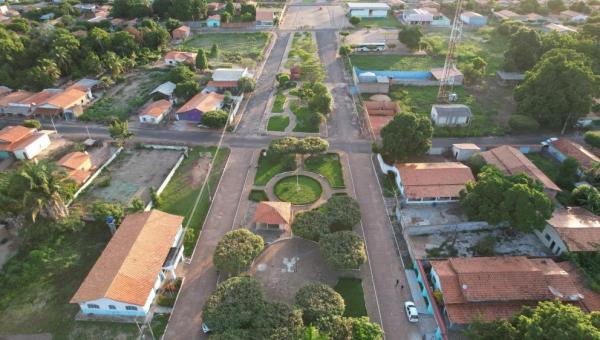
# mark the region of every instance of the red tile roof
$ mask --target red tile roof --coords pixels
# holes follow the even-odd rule
[[[458,197],[460,191],[465,188],[466,183],[470,181],[475,181],[470,168],[461,163],[455,162],[447,162],[443,163],[408,163],[396,164],[396,168],[399,170],[401,181],[404,187],[405,195],[410,199],[416,199],[434,197]]]
[[[274,18],[275,13],[273,10],[265,9],[257,9],[256,12],[256,21],[272,21]]]
[[[584,298],[580,303],[580,306],[584,308],[582,309],[587,312],[600,311],[600,294],[590,289],[588,280],[583,272],[577,268],[574,264],[568,261],[564,261],[557,264],[568,273],[577,289],[583,294]]]
[[[58,165],[70,169],[75,170],[87,168],[86,170],[91,167],[91,158],[87,152],[71,152],[62,157],[58,162]]]
[[[171,102],[167,100],[163,99],[153,102],[144,108],[140,113],[141,116],[146,115],[154,117],[159,117],[168,111],[171,107]]]
[[[276,224],[290,224],[292,216],[291,209],[291,203],[287,202],[283,202],[263,201],[258,204],[253,221],[257,223]]]
[[[520,173],[524,173],[532,178],[540,181],[547,190],[558,191],[562,190],[553,182],[522,153],[514,147],[508,145],[504,145],[481,153],[481,155],[487,163],[495,166],[504,173],[512,175]]]
[[[581,207],[573,207],[568,209],[560,208],[555,209],[552,217],[548,222],[555,230],[559,235],[567,247],[569,251],[577,252],[592,251],[597,251],[600,244],[600,217]]]
[[[569,139],[566,138],[562,138],[552,143],[552,146],[562,153],[565,156],[574,158],[578,160],[582,168],[586,169],[591,167],[593,162],[600,162],[600,158],[599,158],[581,145]]]
[[[1,98],[0,99],[0,107],[4,107],[9,105],[11,103],[16,103],[34,95],[34,93],[26,91],[18,90],[20,91],[13,92],[6,95]]]
[[[178,109],[176,113],[181,113],[196,109],[202,112],[207,112],[212,111],[218,108],[220,103],[224,100],[224,95],[219,94],[214,92],[206,93],[200,92],[189,100],[183,106]]]
[[[156,210],[147,212],[135,213],[125,218],[109,242],[93,267],[70,302],[79,303],[104,298],[140,306],[145,304],[155,282],[183,221],[183,217],[169,214]]]
[[[236,88],[238,85],[237,81],[214,81],[212,80],[207,83],[208,88],[209,87],[224,88]]]
[[[445,306],[449,318],[452,323],[463,324],[468,323],[479,316],[483,316],[485,321],[491,321],[497,318],[506,318],[517,312],[523,304],[534,304],[540,301],[558,298],[564,301],[577,301],[584,299],[567,272],[561,268],[551,259],[529,259],[522,256],[510,257],[501,257],[456,258],[440,261],[431,261],[432,266],[439,278]]]

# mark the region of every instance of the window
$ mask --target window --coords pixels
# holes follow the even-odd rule
[[[138,309],[137,307],[133,306],[126,306],[126,310],[130,310],[137,311]]]
[[[95,304],[87,304],[87,307],[91,309],[99,309],[100,307],[99,305]]]
[[[550,235],[547,233],[545,233],[545,239],[548,241],[552,240],[551,239]]]
[[[116,306],[112,305],[107,306],[110,308],[108,309],[115,310],[116,310]]]

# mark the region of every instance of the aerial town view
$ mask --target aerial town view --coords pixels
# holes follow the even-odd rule
[[[600,340],[600,0],[0,0],[0,340],[197,340]]]

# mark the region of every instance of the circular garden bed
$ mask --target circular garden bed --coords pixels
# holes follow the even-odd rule
[[[276,196],[282,201],[289,202],[295,205],[304,205],[312,203],[318,200],[322,194],[322,188],[320,182],[310,177],[301,175],[299,176],[291,176],[283,178],[275,184],[274,191]]]

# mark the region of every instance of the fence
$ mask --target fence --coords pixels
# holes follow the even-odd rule
[[[443,233],[456,232],[463,232],[485,230],[489,230],[498,228],[499,227],[490,225],[486,222],[480,221],[482,222],[467,222],[455,224],[438,225],[420,226],[404,226],[404,231],[406,235],[414,236],[419,235],[423,235]]]
[[[163,181],[159,187],[156,191],[156,195],[160,195],[166,187],[172,178],[184,159],[187,157],[187,153],[188,149],[187,147],[175,146],[151,145],[143,145],[143,147],[147,148],[163,150],[179,150],[183,151],[183,152],[176,163],[170,171],[166,178]],[[152,198],[143,211],[148,211],[152,209],[153,205]]]

